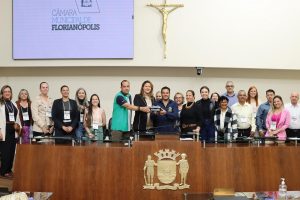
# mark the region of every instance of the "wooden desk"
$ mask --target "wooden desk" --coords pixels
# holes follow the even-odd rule
[[[15,177],[12,190],[19,191],[50,191],[54,193],[53,198],[61,200],[72,199],[105,199],[122,200],[141,199],[145,200],[172,199],[181,199],[184,192],[194,193],[205,192],[212,192],[214,188],[235,188],[235,191],[272,191],[277,190],[280,178],[284,176],[289,190],[300,190],[300,175],[299,171],[300,161],[300,147],[280,145],[262,146],[258,147],[246,144],[240,146],[236,145],[206,144],[205,148],[199,142],[175,141],[142,141],[134,143],[132,148],[124,147],[108,147],[104,145],[78,146],[30,145],[18,145],[15,166]],[[144,173],[143,168],[148,155],[156,152],[162,149],[173,149],[177,152],[186,154],[190,166],[187,181],[191,189],[173,191],[169,190],[144,190]],[[176,182],[179,182],[179,174],[177,173]]]
[[[132,188],[131,184],[132,170],[132,149],[128,148],[120,147],[90,146],[78,146],[74,147],[70,146],[38,145],[18,145],[15,166],[15,177],[13,187],[13,191],[50,191],[54,193],[52,199],[62,200],[71,199],[84,199],[88,200],[105,199],[125,199],[122,197],[126,196],[126,199],[132,199]]]

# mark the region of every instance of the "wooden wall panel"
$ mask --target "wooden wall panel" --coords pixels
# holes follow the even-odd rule
[[[300,174],[296,166],[300,166],[300,147],[280,145],[264,146],[258,146],[246,144],[234,145],[207,144],[205,149],[201,144],[194,142],[162,141],[157,143],[141,142],[135,144],[133,148],[135,173],[136,175],[132,181],[140,186],[135,188],[137,191],[134,199],[181,199],[184,192],[198,193],[201,192],[211,192],[216,188],[233,188],[237,191],[254,191],[277,190],[280,177],[286,177],[289,190],[300,190]],[[169,192],[143,190],[142,186],[144,183],[142,167],[143,167],[148,154],[152,154],[160,149],[175,149],[178,152],[187,154],[190,167],[187,183],[191,185],[190,189]],[[179,173],[177,179],[175,182],[179,182]]]
[[[77,147],[65,146],[29,145],[18,145],[15,167],[15,171],[14,190],[23,191],[43,191],[54,192],[54,199],[113,199],[123,199],[125,194],[128,198],[132,200],[131,191],[132,163],[131,148],[116,147],[106,148],[94,146]]]
[[[78,146],[74,147],[66,146],[40,145],[18,145],[15,167],[15,177],[13,189],[20,191],[43,191],[54,192],[54,199],[101,199],[124,200],[139,199],[148,200],[181,199],[183,192],[197,193],[204,192],[212,192],[215,187],[231,187],[238,191],[254,191],[277,190],[280,177],[285,177],[289,190],[300,190],[300,175],[299,171],[300,161],[300,147],[280,145],[263,146],[259,147],[247,144],[239,145],[223,145],[207,144],[205,149],[201,143],[195,142],[171,141],[161,140],[163,141],[145,141],[135,142],[132,148],[122,147],[86,146]],[[190,168],[188,174],[187,183],[191,185],[189,189],[173,191],[167,190],[144,190],[144,173],[143,168],[148,154],[152,155],[153,159],[158,160],[153,154],[161,149],[169,149],[181,153],[186,153]],[[180,182],[177,168],[176,184]],[[157,177],[154,182],[158,182]]]

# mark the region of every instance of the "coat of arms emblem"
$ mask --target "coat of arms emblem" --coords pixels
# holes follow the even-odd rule
[[[151,155],[148,155],[147,159],[144,166],[144,177],[145,185],[142,187],[145,189],[156,189],[160,190],[165,189],[175,190],[180,189],[185,189],[191,186],[186,183],[187,179],[187,175],[189,170],[189,166],[186,153],[178,153],[174,150],[164,149],[166,150],[160,150],[153,154],[157,157],[157,161],[153,160]],[[177,174],[177,167],[180,175],[180,183],[175,183],[176,178]],[[154,183],[155,177],[162,183]],[[178,156],[179,160],[177,161]]]

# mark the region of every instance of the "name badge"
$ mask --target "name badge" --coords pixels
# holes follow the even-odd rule
[[[271,130],[276,130],[276,121],[272,121],[270,127]]]
[[[172,107],[169,107],[168,110],[168,112],[172,112],[173,111]]]
[[[246,123],[247,122],[247,118],[245,117],[241,117],[240,120],[242,123]]]
[[[83,122],[83,114],[81,112],[80,117],[80,122]]]
[[[66,120],[70,120],[70,111],[64,111],[64,119]]]
[[[46,109],[46,117],[52,117],[51,111],[51,107],[50,107]]]
[[[15,117],[13,112],[9,112],[9,120],[10,122],[14,122],[15,121]]]
[[[98,130],[99,126],[99,124],[97,122],[93,122],[92,126],[94,130]]]
[[[292,116],[292,120],[295,121],[297,120],[297,117],[296,116]]]
[[[29,121],[29,113],[27,112],[23,112],[22,114],[23,118],[23,121]]]

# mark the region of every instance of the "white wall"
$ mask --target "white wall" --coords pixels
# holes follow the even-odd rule
[[[253,0],[249,1],[243,0],[168,0],[169,3],[184,3],[185,7],[177,10],[170,14],[168,26],[168,58],[164,61],[161,34],[161,14],[152,8],[145,6],[149,3],[160,3],[164,0],[135,0],[135,40],[134,45],[135,53],[134,60],[54,60],[16,61],[12,60],[12,0],[0,0],[0,66],[20,66],[34,66],[38,67],[49,66],[124,66],[159,67],[163,66],[170,67],[182,67],[201,66],[210,67],[257,68],[290,69],[300,69],[300,61],[299,57],[300,49],[300,11],[300,0]]]
[[[169,3],[184,3],[185,7],[177,10],[170,15],[168,27],[168,58],[164,61],[161,34],[161,15],[153,9],[146,6],[149,2],[156,3],[162,2],[162,0],[135,0],[135,56],[133,60],[22,60],[12,61],[12,0],[0,0],[0,86],[7,84],[12,86],[15,98],[20,89],[25,88],[29,90],[31,97],[35,97],[39,92],[38,88],[40,81],[47,81],[50,85],[50,97],[60,98],[59,87],[64,84],[70,85],[72,98],[77,88],[82,87],[86,88],[89,95],[96,93],[100,95],[102,105],[110,117],[113,97],[119,89],[121,80],[126,79],[131,82],[131,94],[138,94],[142,81],[149,79],[154,83],[155,91],[166,85],[170,87],[172,97],[176,91],[184,92],[188,89],[195,90],[199,99],[198,89],[203,85],[209,86],[211,91],[224,92],[226,80],[233,80],[236,86],[235,90],[243,89],[247,90],[250,85],[256,85],[259,91],[260,99],[264,101],[264,93],[266,89],[272,88],[287,101],[291,91],[300,91],[300,70],[286,70],[289,69],[300,69],[300,25],[299,0],[253,0],[249,1],[233,0],[168,0]],[[205,66],[204,75],[196,76],[195,66]],[[267,70],[257,68],[269,68]],[[284,70],[273,70],[279,68]]]

